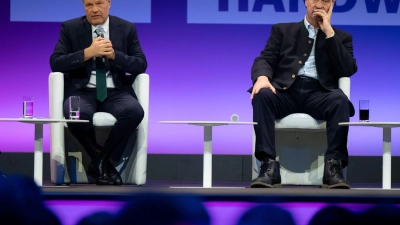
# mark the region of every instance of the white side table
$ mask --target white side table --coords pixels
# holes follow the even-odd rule
[[[383,128],[383,161],[382,180],[383,180],[382,184],[382,188],[385,189],[391,189],[391,129],[393,128],[400,127],[400,122],[341,122],[343,123],[339,123],[339,125],[346,126],[363,126],[378,127]]]
[[[18,122],[35,124],[34,143],[34,180],[38,186],[42,186],[43,176],[43,124],[56,123],[63,122],[84,123],[88,123],[90,120],[75,120],[61,119],[39,118],[34,118],[30,119],[24,118],[0,118],[0,122]]]
[[[200,126],[204,126],[204,141],[203,176],[203,187],[210,188],[212,187],[212,126],[233,125],[255,125],[258,123],[252,122],[242,122],[220,121],[159,121],[159,123],[164,124],[186,124]]]

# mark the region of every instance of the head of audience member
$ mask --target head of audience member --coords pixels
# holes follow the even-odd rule
[[[344,208],[336,206],[327,206],[316,213],[311,220],[309,224],[310,225],[334,225],[338,224],[343,225],[351,225],[358,224],[356,220],[356,215],[350,211]]]
[[[210,225],[210,219],[208,213],[199,198],[193,196],[153,194],[145,194],[143,195],[133,196],[132,200],[117,216],[115,224],[144,224],[183,225]]]
[[[41,190],[31,178],[16,176],[8,176],[7,179],[0,179],[0,217],[2,220],[1,224],[28,224],[57,225],[61,223],[58,219],[48,208],[44,206],[42,196]]]
[[[287,211],[279,207],[274,206],[270,205],[260,205],[252,208],[245,212],[238,221],[237,225],[246,225],[250,224],[255,225],[295,225],[292,215]]]
[[[104,24],[106,21],[109,15],[109,11],[111,6],[111,0],[82,0],[84,7],[86,15],[86,17],[89,23],[95,26]]]
[[[396,225],[400,223],[400,208],[394,205],[377,205],[363,212],[360,216],[359,224],[375,224]]]
[[[107,212],[97,212],[93,214],[92,214],[81,219],[77,224],[78,225],[105,225],[112,224],[115,219],[115,216]]]

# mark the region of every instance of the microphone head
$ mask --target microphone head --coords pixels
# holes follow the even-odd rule
[[[239,120],[239,116],[236,114],[232,114],[230,119],[231,119],[232,122],[238,122]]]
[[[103,38],[104,38],[104,33],[105,33],[104,29],[102,25],[98,25],[97,27],[96,25],[96,30],[97,34]]]

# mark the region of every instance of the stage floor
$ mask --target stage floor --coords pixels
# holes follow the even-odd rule
[[[57,186],[46,180],[42,188],[44,199],[48,200],[65,199],[88,200],[98,199],[105,200],[127,200],[127,197],[134,195],[154,194],[167,195],[193,195],[198,196],[207,201],[235,201],[258,202],[326,202],[334,203],[336,202],[347,203],[377,203],[400,204],[400,185],[396,184],[392,185],[392,189],[384,190],[381,188],[381,184],[351,184],[352,189],[348,190],[343,190],[323,189],[318,186],[305,186],[285,185],[281,188],[268,189],[250,188],[249,182],[221,183],[213,183],[213,188],[202,188],[202,183],[198,182],[171,182],[149,181],[144,185],[140,186],[134,185],[110,186],[98,186],[94,184],[72,184],[68,186],[64,185]]]
[[[200,198],[210,217],[211,225],[235,225],[243,213],[252,207],[262,204],[277,206],[290,212],[297,225],[307,225],[314,215],[325,206],[334,205],[345,208],[355,213],[361,213],[375,205],[384,204],[393,204],[400,207],[400,184],[392,184],[392,190],[381,190],[381,184],[351,184],[352,190],[338,190],[322,189],[317,186],[291,186],[287,185],[277,189],[252,189],[249,182],[221,183],[213,183],[213,188],[202,188],[202,182],[171,182],[149,181],[144,185],[140,186],[133,185],[111,186],[99,186],[92,184],[76,184],[57,186],[46,180],[42,189],[45,205],[57,215],[64,225],[74,225],[81,219],[96,212],[103,211],[116,214],[137,196],[153,195],[162,196],[193,196]]]

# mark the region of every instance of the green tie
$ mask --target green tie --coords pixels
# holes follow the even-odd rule
[[[96,57],[96,89],[97,99],[102,102],[107,98],[107,94],[106,77],[106,73],[105,64],[106,63],[102,62],[102,58]]]
[[[103,57],[96,57],[96,89],[97,99],[102,102],[107,98],[107,94],[106,77],[106,73],[105,60],[107,60]],[[98,26],[95,31],[98,37],[100,36],[104,38],[104,30],[102,26]]]

